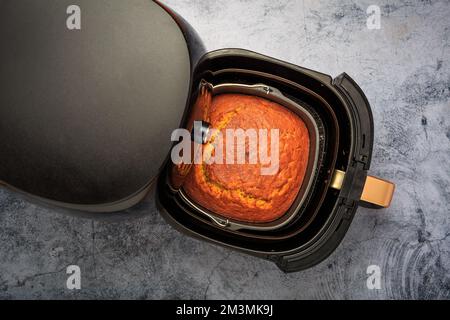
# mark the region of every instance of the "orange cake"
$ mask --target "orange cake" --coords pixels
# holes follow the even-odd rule
[[[214,97],[210,111],[210,125],[222,134],[224,147],[226,143],[226,129],[256,129],[268,129],[267,155],[271,155],[271,129],[278,129],[279,144],[278,161],[278,170],[269,175],[262,175],[262,169],[270,166],[266,163],[259,161],[255,164],[248,161],[242,164],[232,163],[208,163],[197,164],[193,166],[183,186],[184,190],[191,200],[203,207],[223,217],[245,222],[263,223],[275,220],[283,216],[290,207],[295,199],[303,182],[307,165],[310,145],[308,129],[302,119],[286,108],[276,103],[260,97],[240,94],[222,94]],[[215,155],[217,146],[214,142],[214,133],[208,143],[203,146],[206,155],[213,150],[210,154]],[[248,156],[249,141],[245,140],[246,156]],[[224,158],[227,153],[236,151],[223,148]]]

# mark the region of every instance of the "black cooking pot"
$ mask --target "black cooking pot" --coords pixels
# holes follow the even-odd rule
[[[375,207],[388,207],[394,188],[393,184],[367,175],[371,159],[373,140],[373,122],[369,104],[361,90],[349,76],[344,74],[336,78],[242,49],[225,49],[207,53],[195,32],[181,17],[160,3],[146,0],[70,0],[20,1],[0,0],[0,31],[2,46],[0,53],[0,179],[2,184],[40,203],[81,212],[90,212],[94,217],[130,208],[146,197],[151,189],[156,186],[156,198],[161,214],[175,227],[186,234],[274,261],[283,271],[297,271],[318,263],[334,250],[345,234],[359,204]],[[169,157],[172,144],[170,137],[174,129],[181,127],[192,130],[193,120],[204,121],[201,110],[215,94],[234,92],[263,96],[278,103],[299,115],[308,126],[312,147],[305,180],[296,199],[288,212],[279,220],[264,224],[246,223],[224,218],[198,205],[183,192],[183,175],[175,184],[171,173],[174,165]],[[202,144],[193,137],[193,144]]]

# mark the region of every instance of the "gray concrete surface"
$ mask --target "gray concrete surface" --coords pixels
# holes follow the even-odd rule
[[[209,49],[228,47],[243,47],[336,76],[343,71],[349,73],[363,88],[373,108],[376,140],[371,173],[396,181],[397,189],[391,209],[379,211],[360,208],[342,244],[326,261],[311,269],[295,274],[283,274],[271,263],[191,239],[176,232],[163,221],[150,201],[134,211],[150,212],[143,218],[113,223],[93,221],[66,216],[25,202],[6,190],[0,190],[0,298],[14,299],[19,298],[125,298],[244,298],[263,299],[270,298],[373,299],[450,298],[450,21],[450,1],[363,0],[325,1],[310,0],[296,1],[231,1],[165,0],[197,29]],[[66,290],[66,267],[71,264],[80,265],[82,274],[82,289],[75,291]],[[366,8],[373,3],[381,7],[381,30],[369,30],[366,26]],[[368,265],[378,265],[381,269],[381,290],[369,290],[366,285]]]

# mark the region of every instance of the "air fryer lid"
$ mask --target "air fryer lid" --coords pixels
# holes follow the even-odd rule
[[[179,126],[189,94],[190,70],[189,54],[185,38],[173,18],[156,3],[145,0],[90,0],[66,1],[0,0],[0,37],[1,41],[0,60],[0,180],[14,188],[29,194],[64,203],[91,205],[113,203],[132,196],[147,186],[157,175],[171,147],[170,140],[171,131]],[[67,9],[75,3],[81,10],[81,30],[68,30],[67,20],[74,12]]]

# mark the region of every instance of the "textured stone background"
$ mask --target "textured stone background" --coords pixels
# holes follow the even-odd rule
[[[271,263],[220,248],[188,238],[171,229],[157,213],[151,201],[133,211],[150,214],[143,217],[115,223],[74,218],[32,205],[4,190],[0,190],[0,298],[11,298],[284,298],[371,299],[450,298],[450,30],[450,2],[429,0],[327,1],[308,0],[300,1],[229,1],[172,0],[165,1],[191,22],[201,35],[209,49],[228,47],[243,47],[333,75],[346,71],[359,83],[367,95],[374,112],[376,142],[371,172],[397,182],[396,196],[390,209],[379,211],[360,208],[348,233],[338,250],[320,265],[303,272],[285,275]],[[70,264],[78,264],[82,270],[82,290],[74,292],[65,289],[65,267]],[[366,286],[366,267],[372,264],[380,265],[382,272],[382,290],[368,290]],[[380,5],[382,12],[382,30],[368,30],[366,26],[366,9],[371,4]]]

